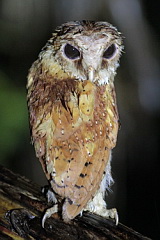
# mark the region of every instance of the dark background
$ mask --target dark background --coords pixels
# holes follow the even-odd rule
[[[1,0],[0,3],[0,163],[8,167],[16,172],[24,175],[40,184],[47,184],[39,163],[35,156],[33,147],[30,145],[30,141],[26,100],[26,77],[29,69],[32,63],[36,59],[39,52],[53,32],[56,26],[66,21],[86,19],[108,21],[117,26],[124,36],[125,53],[121,60],[121,65],[118,71],[115,82],[121,123],[121,129],[119,133],[117,145],[113,152],[112,170],[115,181],[113,188],[113,194],[109,194],[108,201],[108,207],[117,207],[121,222],[154,239],[160,239],[160,193],[159,189],[160,177],[159,145],[160,139],[160,72],[159,68],[160,38],[160,8],[158,1],[118,0],[56,0]]]

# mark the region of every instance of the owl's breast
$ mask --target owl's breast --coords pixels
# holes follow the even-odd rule
[[[29,102],[31,127],[34,145],[35,145],[36,153],[40,160],[46,175],[54,191],[67,201],[64,213],[68,219],[74,218],[83,208],[90,199],[94,196],[96,191],[99,186],[109,159],[111,149],[115,146],[118,128],[118,115],[116,107],[116,102],[113,84],[98,86],[89,81],[79,81],[71,79],[54,83],[54,84],[38,80],[35,84],[34,89],[30,91]]]
[[[90,123],[93,122],[94,118],[94,110],[96,94],[96,89],[94,85],[89,82],[84,84],[85,83],[79,82],[73,82],[76,86],[74,90],[75,91],[68,91],[55,102],[53,106],[52,117],[54,123],[56,127],[55,131],[54,136],[58,138],[67,139],[74,133],[76,132],[85,125]]]
[[[100,183],[110,155],[110,151],[114,146],[116,142],[118,126],[118,116],[115,107],[116,104],[113,95],[113,89],[109,86],[104,86],[98,87],[88,81],[78,83],[75,92],[70,92],[69,96],[64,99],[66,99],[65,103],[58,102],[54,106],[52,117],[55,126],[55,129],[53,137],[52,150],[50,150],[52,157],[54,172],[51,182],[53,189],[60,195],[69,199],[69,202],[74,204],[74,206],[79,206],[83,207],[88,200],[94,195],[97,188]]]
[[[80,139],[84,142],[87,138],[94,141],[105,136],[106,140],[110,141],[110,148],[114,148],[113,147],[116,141],[116,134],[118,123],[118,115],[116,107],[116,100],[114,94],[114,90],[113,86],[107,85],[101,86],[97,86],[89,81],[79,82],[75,81],[76,83],[73,82],[76,86],[73,91],[68,91],[60,98],[54,102],[52,112],[52,119],[55,126],[54,135],[54,139],[68,140],[73,134],[75,137],[75,141]],[[115,133],[115,139],[114,135]]]

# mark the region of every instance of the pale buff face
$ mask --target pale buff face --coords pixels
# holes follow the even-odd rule
[[[102,23],[101,29],[98,31],[94,30],[81,29],[83,26],[79,26],[81,32],[76,33],[74,34],[75,29],[65,35],[63,35],[56,40],[56,44],[58,45],[58,49],[54,49],[52,44],[47,45],[47,50],[43,56],[44,59],[49,57],[50,61],[50,68],[52,68],[51,63],[53,56],[57,63],[61,65],[62,69],[72,77],[78,80],[89,80],[95,82],[99,85],[106,84],[111,81],[112,82],[116,73],[116,70],[119,65],[119,60],[123,47],[121,44],[122,42],[121,35],[117,32],[115,28],[110,25],[108,27],[107,23]],[[68,43],[72,47],[79,52],[79,56],[73,59],[68,58],[65,52],[65,48]],[[105,52],[108,52],[107,59],[105,56]],[[99,26],[101,23],[99,21]]]

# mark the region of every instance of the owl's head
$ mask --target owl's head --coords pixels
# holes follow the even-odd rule
[[[45,63],[51,69],[55,62],[59,65],[64,72],[71,77],[78,80],[89,80],[99,85],[106,84],[114,79],[120,56],[123,49],[122,42],[122,38],[120,34],[115,27],[106,22],[82,21],[75,21],[66,23],[57,28],[53,34],[53,36],[48,42],[41,52],[40,57]]]

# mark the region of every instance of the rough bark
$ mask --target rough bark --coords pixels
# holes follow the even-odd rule
[[[41,191],[41,187],[27,179],[26,178],[14,173],[7,169],[1,166],[0,169],[0,233],[0,239],[7,240],[13,239],[17,240],[26,239],[36,239],[40,240],[43,239],[47,240],[51,239],[58,240],[62,239],[69,240],[78,240],[76,239],[85,240],[93,239],[95,240],[100,239],[113,240],[126,240],[130,239],[135,240],[149,240],[149,238],[143,236],[139,233],[127,227],[120,223],[116,227],[114,221],[106,219],[102,217],[93,214],[87,213],[83,213],[83,217],[76,217],[70,224],[64,223],[56,214],[54,217],[47,219],[44,230],[41,225],[41,221],[44,211],[49,207],[50,207]]]

